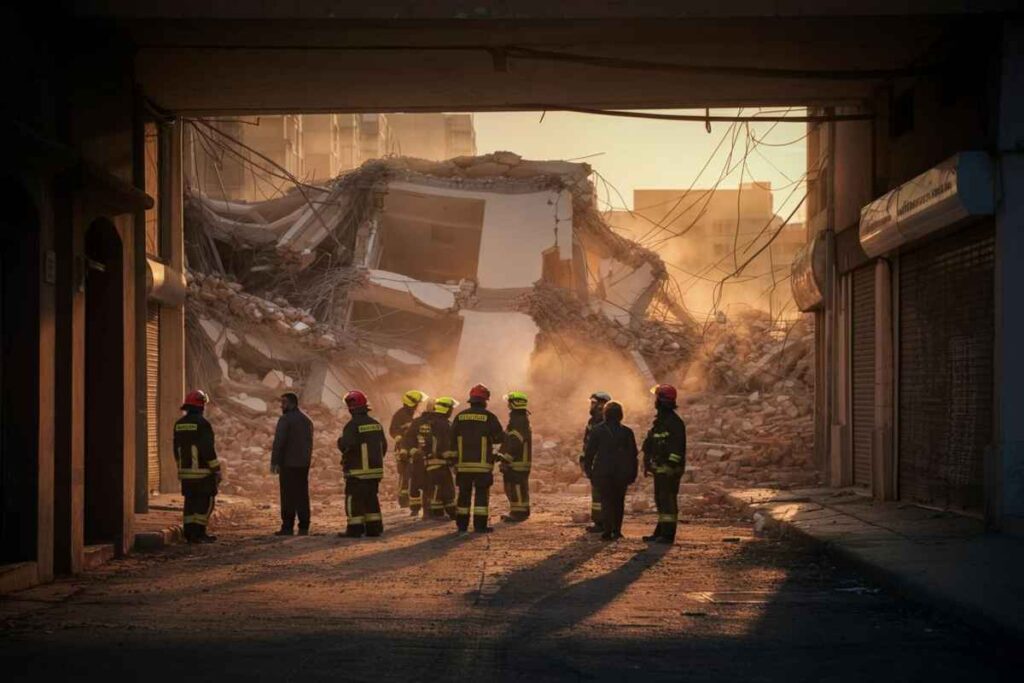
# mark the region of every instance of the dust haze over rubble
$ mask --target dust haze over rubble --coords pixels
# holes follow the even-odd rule
[[[651,417],[651,384],[670,381],[681,388],[680,411],[688,425],[690,446],[684,492],[705,493],[708,485],[771,482],[787,485],[813,481],[810,465],[814,333],[809,318],[782,322],[754,309],[705,321],[691,316],[668,275],[662,256],[614,232],[596,209],[590,166],[579,163],[525,160],[510,151],[438,162],[399,157],[371,161],[324,184],[298,184],[280,197],[253,203],[210,198],[190,189],[187,197],[186,248],[188,259],[187,373],[190,385],[209,387],[215,398],[208,411],[218,428],[218,450],[229,471],[222,490],[261,499],[276,499],[277,482],[268,469],[279,393],[296,390],[317,427],[310,489],[316,506],[341,504],[342,480],[335,442],[346,419],[340,397],[355,387],[368,392],[377,418],[386,423],[407,388],[463,399],[469,385],[482,380],[493,389],[492,409],[504,419],[503,392],[518,388],[530,392],[535,433],[534,488],[539,492],[588,490],[577,463],[590,392],[603,389],[625,404],[626,420],[642,436]],[[650,506],[649,480],[642,480],[631,494],[633,510]],[[382,501],[393,505],[395,476],[382,483]]]

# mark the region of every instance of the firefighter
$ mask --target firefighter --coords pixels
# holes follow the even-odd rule
[[[649,473],[654,473],[655,489],[655,498],[658,514],[657,526],[652,534],[644,537],[643,541],[672,544],[675,539],[678,517],[678,493],[685,466],[686,444],[686,425],[676,411],[677,390],[672,385],[660,384],[654,388],[656,415],[643,443],[645,477]]]
[[[204,416],[205,407],[209,400],[207,394],[201,390],[193,390],[187,395],[181,408],[186,414],[175,422],[173,438],[174,453],[184,501],[183,514],[184,535],[188,543],[211,543],[217,538],[207,534],[208,523],[214,508],[215,499],[222,474],[215,447],[214,431],[211,424]]]
[[[383,476],[383,463],[388,447],[382,425],[369,415],[370,407],[366,395],[359,391],[349,391],[343,398],[352,418],[345,426],[337,444],[342,456],[342,465],[345,482],[347,529],[338,535],[347,537],[380,536],[384,530],[377,489]]]
[[[394,442],[394,447],[396,466],[399,482],[398,502],[401,508],[410,508],[410,487],[409,456],[408,449],[402,442],[415,416],[416,409],[426,397],[420,390],[410,390],[405,393],[402,398],[403,405],[394,413],[390,423],[388,432]],[[411,514],[416,515],[419,508]]]
[[[499,457],[502,461],[500,467],[503,477],[504,490],[509,501],[510,513],[502,517],[503,522],[522,522],[530,516],[529,480],[532,454],[532,433],[529,417],[527,394],[520,391],[512,391],[504,397],[508,404],[509,412],[509,419],[504,436],[504,442]]]
[[[586,426],[583,438],[583,449],[580,459],[580,465],[586,477],[591,480],[591,525],[586,530],[592,533],[603,533],[604,529],[602,522],[602,501],[599,489],[595,484],[592,477],[593,457],[587,455],[587,446],[589,438],[595,428],[603,422],[603,415],[604,407],[612,398],[607,392],[599,391],[590,395],[590,417]]]
[[[410,427],[406,442],[417,444],[410,452],[424,463],[426,485],[423,491],[424,519],[443,519],[446,515],[454,520],[456,516],[455,490],[449,463],[452,453],[449,449],[451,427],[450,418],[457,401],[450,397],[439,397],[414,421]]]
[[[491,393],[487,387],[479,384],[470,389],[469,407],[456,416],[452,427],[450,446],[456,469],[456,482],[458,489],[456,517],[457,531],[461,533],[467,531],[471,512],[475,531],[485,533],[494,530],[488,526],[489,494],[493,481],[494,448],[503,442],[504,433],[496,416],[486,408]]]

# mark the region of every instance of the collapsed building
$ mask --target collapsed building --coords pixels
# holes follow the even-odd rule
[[[655,372],[672,365],[661,351],[682,360],[693,347],[695,324],[667,294],[665,267],[658,256],[610,231],[595,209],[589,165],[558,161],[528,161],[508,152],[436,162],[400,157],[370,162],[324,186],[300,186],[286,196],[255,203],[230,202],[192,193],[186,203],[186,244],[191,308],[188,326],[194,384],[228,387],[234,400],[258,412],[264,408],[258,396],[242,390],[236,368],[260,375],[260,384],[273,390],[295,385],[306,403],[337,409],[346,390],[370,387],[383,407],[397,406],[397,397],[411,381],[455,388],[481,381],[498,391],[523,386],[541,333],[572,322],[591,326],[625,357],[644,381],[655,382]],[[672,314],[653,319],[647,315],[656,302]]]
[[[597,386],[629,397],[629,406],[647,405],[639,392],[659,381],[677,382],[700,401],[686,408],[694,432],[691,480],[761,481],[766,467],[806,472],[810,442],[811,348],[806,324],[791,328],[784,339],[774,338],[769,316],[754,313],[698,326],[672,292],[661,257],[610,230],[597,210],[589,165],[559,161],[530,161],[508,152],[436,162],[407,158],[377,159],[322,186],[300,185],[283,196],[256,203],[226,201],[192,193],[187,197],[185,242],[189,268],[187,332],[189,385],[213,387],[222,457],[234,470],[225,490],[239,494],[272,493],[276,484],[266,472],[274,421],[273,400],[284,390],[296,391],[318,428],[314,460],[313,495],[340,494],[341,477],[332,443],[340,430],[344,394],[353,387],[368,391],[380,415],[387,417],[409,387],[458,395],[479,381],[497,393],[518,388],[534,389],[537,490],[585,489],[576,465],[578,426],[566,409],[582,411],[588,393]],[[384,480],[385,497],[395,482]]]

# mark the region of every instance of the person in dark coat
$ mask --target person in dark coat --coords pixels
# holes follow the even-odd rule
[[[309,417],[299,409],[297,394],[289,392],[281,396],[282,414],[278,422],[272,447],[271,472],[279,475],[281,518],[281,529],[275,534],[281,536],[292,536],[296,517],[298,518],[298,535],[307,535],[310,524],[310,506],[308,481],[313,445],[313,424]]]
[[[622,424],[623,412],[621,404],[610,400],[604,407],[603,422],[594,428],[588,437],[586,456],[592,463],[592,479],[601,495],[604,530],[601,537],[604,541],[622,538],[621,529],[624,513],[626,489],[636,480],[638,471],[638,451],[633,431]]]

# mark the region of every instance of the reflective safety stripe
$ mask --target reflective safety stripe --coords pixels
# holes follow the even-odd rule
[[[466,463],[459,463],[456,470],[460,473],[488,473],[492,471],[493,467],[492,463],[485,463],[470,462]]]
[[[381,521],[383,516],[379,513],[366,513],[364,516],[365,521],[369,522],[376,521]]]
[[[513,511],[530,511],[530,503],[512,503],[509,508]]]
[[[454,459],[457,455],[456,451],[444,451],[443,453],[443,457],[447,460]]]
[[[476,507],[476,505],[473,509],[473,516],[487,516],[489,513],[489,507]]]
[[[198,423],[179,423],[175,425],[174,431],[198,431]]]
[[[682,458],[679,454],[673,453],[668,456],[668,460],[669,460],[675,463],[681,463],[682,459]]]
[[[665,431],[666,432],[656,432],[652,433],[652,437],[655,438],[661,439],[665,438],[669,436],[669,432]]]
[[[468,507],[457,507],[456,510],[457,514],[462,515],[466,515],[468,516],[470,512],[470,508]]]
[[[178,473],[179,479],[182,480],[197,480],[206,478],[212,474],[212,470],[205,468],[192,469],[190,468],[181,468]]]
[[[211,469],[217,469],[221,466],[218,459],[215,458],[208,462],[208,467]]]
[[[457,437],[457,454],[458,460],[461,464],[463,453],[463,438],[461,435]]]
[[[599,502],[592,502],[591,506],[591,510],[594,511],[601,511],[602,509],[602,504]]]
[[[481,436],[481,446],[480,461],[482,462],[486,461],[489,454],[489,447],[488,440],[486,436]]]
[[[352,512],[352,503],[353,497],[349,494],[346,498],[346,516],[351,518]]]
[[[509,466],[513,471],[520,472],[531,472],[531,465],[527,462],[517,462],[512,462]]]
[[[384,431],[381,425],[377,423],[371,423],[358,426],[358,433],[367,433],[371,432]]]
[[[460,421],[473,421],[486,422],[488,418],[487,414],[475,413],[462,413],[456,418]]]
[[[430,506],[431,510],[443,510],[445,506],[444,505],[443,503],[439,502],[432,502]]]
[[[357,517],[349,517],[347,521],[349,525],[362,525],[364,522],[364,518],[362,515]]]
[[[659,513],[658,518],[658,523],[663,523],[668,522],[673,524],[677,522],[677,515],[669,513],[667,514],[663,513]]]

